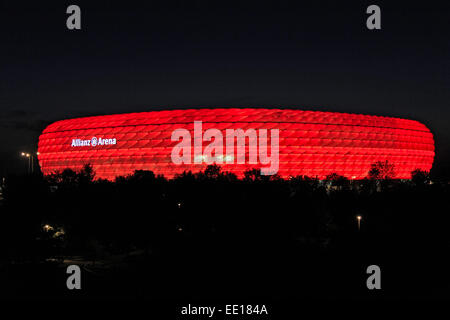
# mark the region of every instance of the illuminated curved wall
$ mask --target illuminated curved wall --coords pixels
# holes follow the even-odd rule
[[[396,178],[409,178],[412,170],[419,168],[427,171],[431,169],[434,157],[434,139],[428,128],[417,121],[395,118],[341,113],[292,110],[232,108],[234,109],[198,109],[161,111],[99,116],[80,118],[58,121],[48,126],[39,138],[39,162],[44,175],[67,168],[79,169],[86,163],[93,164],[97,178],[113,179],[117,176],[130,174],[137,170],[150,170],[169,178],[186,170],[196,172],[205,168],[207,164],[174,164],[171,159],[172,148],[178,143],[171,140],[171,134],[176,129],[183,128],[193,131],[194,121],[202,121],[204,131],[210,128],[223,129],[279,129],[279,175],[286,177],[300,175],[322,178],[334,172],[352,179],[365,178],[373,162],[387,160],[395,165]],[[223,170],[234,172],[240,177],[245,170],[261,166],[246,164],[220,164]],[[85,142],[94,139],[94,146]]]

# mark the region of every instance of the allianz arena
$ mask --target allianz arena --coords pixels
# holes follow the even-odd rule
[[[228,129],[257,130],[263,129],[279,131],[279,163],[278,174],[285,178],[302,175],[323,179],[328,174],[335,173],[354,179],[361,179],[366,177],[372,163],[386,160],[395,165],[396,178],[406,179],[411,177],[411,171],[418,169],[429,171],[432,166],[435,153],[433,135],[427,127],[417,121],[397,118],[330,112],[307,111],[287,109],[214,108],[206,109],[171,110],[86,117],[58,121],[49,125],[39,137],[38,158],[43,173],[48,174],[70,168],[77,170],[87,163],[92,165],[96,173],[96,177],[112,180],[116,177],[131,174],[136,170],[149,170],[169,178],[185,171],[197,172],[204,169],[208,164],[206,160],[198,159],[193,163],[174,163],[172,156],[173,148],[179,143],[173,140],[172,133],[180,128],[193,132],[195,123],[201,121],[203,133],[209,129],[217,129],[224,132]],[[237,163],[235,156],[217,162],[224,171],[230,171],[241,177],[246,170],[263,167],[263,164]],[[201,148],[205,148],[209,142],[203,142]],[[246,158],[249,152],[249,147],[246,152]]]

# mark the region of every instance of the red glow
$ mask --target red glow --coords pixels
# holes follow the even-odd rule
[[[194,121],[203,121],[203,131],[212,127],[220,130],[231,129],[279,129],[280,134],[279,159],[279,175],[283,177],[302,175],[321,178],[334,172],[352,179],[360,179],[366,177],[372,163],[387,160],[395,165],[396,178],[410,178],[410,172],[417,168],[428,171],[432,168],[434,156],[434,141],[431,133],[425,125],[413,120],[384,117],[327,112],[269,109],[199,109],[164,111],[111,115],[81,118],[58,121],[48,126],[39,138],[38,157],[43,173],[47,174],[70,167],[77,170],[87,163],[92,164],[98,178],[113,179],[117,176],[130,174],[137,170],[150,170],[157,174],[162,174],[169,178],[186,170],[199,171],[205,168],[207,164],[175,165],[171,159],[171,151],[176,142],[171,141],[171,134],[175,129],[184,128],[192,131]],[[117,140],[116,144],[71,147],[72,139],[90,140],[93,136]],[[234,172],[239,176],[246,170],[260,167],[260,165],[240,164],[220,164],[222,170]]]

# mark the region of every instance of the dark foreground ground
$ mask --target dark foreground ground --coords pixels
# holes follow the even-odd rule
[[[303,301],[348,300],[354,301],[441,300],[450,300],[449,258],[450,242],[448,236],[449,190],[447,183],[430,184],[425,180],[380,182],[362,180],[360,186],[340,178],[325,183],[303,177],[288,181],[250,176],[241,181],[215,170],[196,176],[187,175],[171,181],[164,180],[146,172],[138,172],[134,175],[112,183],[66,173],[56,181],[45,181],[40,177],[13,180],[4,193],[5,199],[0,207],[5,222],[1,241],[3,256],[0,260],[0,298],[12,300],[103,300],[107,299],[194,302],[267,303],[279,301]],[[82,290],[68,290],[66,286],[66,267],[72,264],[81,266]],[[377,264],[381,269],[381,290],[368,290],[366,268]],[[360,231],[355,219],[359,214],[362,218]]]
[[[1,269],[1,297],[9,299],[140,299],[185,301],[253,301],[257,303],[290,299],[324,300],[333,299],[380,300],[387,299],[450,299],[450,281],[446,275],[450,266],[446,257],[430,248],[417,247],[407,251],[393,243],[389,252],[376,252],[360,238],[355,238],[353,244],[347,244],[345,250],[305,250],[301,248],[287,248],[267,246],[259,250],[254,248],[227,248],[197,244],[193,247],[183,244],[169,251],[156,254],[134,253],[119,259],[115,258],[100,260],[93,262],[77,257],[60,262],[25,263],[3,265]],[[69,291],[66,286],[66,269],[69,264],[80,264],[82,272],[82,289]],[[368,290],[366,286],[366,267],[376,263],[381,269],[381,290]]]

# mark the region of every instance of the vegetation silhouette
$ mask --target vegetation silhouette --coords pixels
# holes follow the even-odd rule
[[[448,231],[450,206],[448,182],[431,183],[428,172],[413,170],[412,180],[396,180],[393,166],[385,161],[373,165],[366,180],[352,180],[331,172],[324,181],[314,177],[300,176],[283,179],[278,176],[263,176],[255,169],[247,171],[241,179],[213,164],[200,172],[184,172],[169,180],[150,171],[136,170],[133,174],[110,181],[95,178],[95,171],[88,164],[78,171],[67,169],[45,177],[40,174],[8,177],[3,192],[4,200],[0,207],[4,227],[1,234],[2,264],[35,264],[52,260],[63,261],[69,257],[81,256],[84,260],[99,263],[121,256],[120,263],[138,258],[143,261],[132,265],[127,277],[137,281],[133,284],[151,283],[159,295],[172,295],[171,286],[176,286],[180,296],[198,292],[194,279],[217,294],[228,294],[241,285],[246,284],[242,294],[265,292],[282,292],[288,296],[301,294],[288,284],[302,286],[303,294],[324,294],[315,290],[316,286],[327,286],[331,295],[344,286],[345,275],[352,278],[355,264],[361,268],[372,260],[387,264],[411,258],[425,270],[432,264],[447,267],[442,255],[449,249]],[[356,216],[361,216],[361,231],[357,227]],[[409,289],[397,289],[401,292],[414,292]],[[215,287],[209,282],[214,279]],[[416,288],[426,288],[426,284]]]

